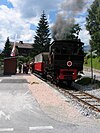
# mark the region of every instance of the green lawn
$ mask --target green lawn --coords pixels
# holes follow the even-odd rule
[[[95,57],[95,58],[92,58],[92,61],[93,63],[92,64],[93,64],[93,68],[96,69],[100,70],[100,63],[99,60],[100,60],[100,57]],[[89,58],[87,59],[87,64],[86,63],[84,63],[84,66],[91,67],[91,58]],[[86,59],[85,60],[86,60]],[[86,62],[86,61],[85,61]]]

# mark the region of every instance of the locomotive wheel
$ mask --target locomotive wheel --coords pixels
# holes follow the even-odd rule
[[[67,86],[70,87],[72,83],[73,82],[69,80],[68,82],[67,80]]]
[[[56,80],[56,85],[62,87],[63,83],[64,82],[60,80]]]
[[[47,79],[47,75],[45,74],[44,74],[41,76],[45,79]]]

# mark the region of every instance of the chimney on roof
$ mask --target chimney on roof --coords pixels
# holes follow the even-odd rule
[[[23,44],[23,41],[18,42],[21,44]]]

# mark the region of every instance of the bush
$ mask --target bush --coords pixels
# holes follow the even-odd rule
[[[18,62],[26,63],[31,61],[32,59],[32,58],[28,56],[29,57],[18,57]]]
[[[92,55],[92,58],[96,58],[96,55]]]
[[[76,83],[84,86],[84,85],[95,84],[99,87],[97,88],[100,88],[100,81],[96,80],[94,80],[88,77],[85,77],[77,81],[76,82]],[[92,83],[91,84],[91,82],[92,82]]]
[[[100,88],[100,81],[95,80],[97,81],[96,82],[99,88]]]
[[[88,62],[86,58],[84,60],[84,64],[88,64]]]
[[[80,80],[76,81],[77,84],[84,85],[89,85],[91,82],[91,78],[87,77],[84,78],[83,78]]]

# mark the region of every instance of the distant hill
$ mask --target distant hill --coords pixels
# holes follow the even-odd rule
[[[86,52],[90,51],[90,45],[85,45],[84,48],[85,53]]]

